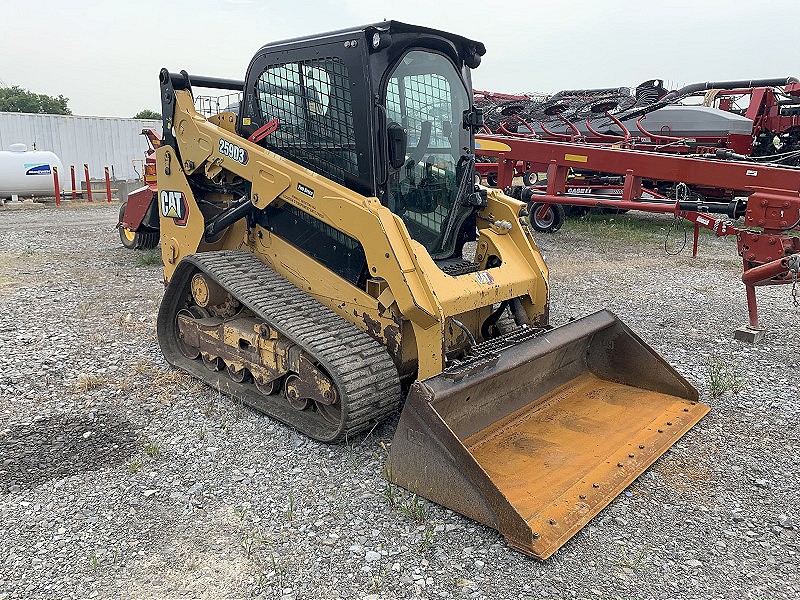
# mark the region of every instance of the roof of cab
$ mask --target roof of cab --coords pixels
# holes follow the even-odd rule
[[[442,37],[463,48],[472,48],[481,57],[487,52],[483,43],[451,33],[431,28],[409,24],[393,20],[383,22],[304,36],[272,42],[264,45],[258,52],[273,50],[280,46],[287,45],[293,45],[299,42],[320,41],[330,37],[336,37],[346,34],[356,34],[365,35],[368,30],[388,31],[390,33],[407,33],[430,34]]]

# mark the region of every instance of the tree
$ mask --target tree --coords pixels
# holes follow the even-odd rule
[[[144,109],[137,113],[133,118],[136,119],[161,120],[162,116],[160,112],[158,112],[148,109]]]
[[[38,94],[15,85],[10,87],[0,87],[0,111],[6,112],[35,113],[71,115],[72,113],[68,106],[69,99],[61,95],[54,97],[43,94]]]

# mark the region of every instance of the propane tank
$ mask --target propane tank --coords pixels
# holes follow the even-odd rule
[[[46,151],[28,150],[26,144],[12,144],[7,151],[0,151],[0,199],[9,198],[13,195],[28,196],[52,196],[54,191],[53,166],[58,168],[60,186],[63,191],[67,175],[63,169],[61,160],[52,152]]]

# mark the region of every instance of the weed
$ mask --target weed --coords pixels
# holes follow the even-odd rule
[[[76,307],[75,314],[79,320],[84,321],[88,319],[91,315],[95,308],[96,304],[95,300],[88,300],[80,302]]]
[[[105,381],[102,377],[85,373],[81,373],[78,377],[75,384],[75,390],[78,392],[86,392],[100,387]]]
[[[420,523],[425,523],[427,519],[429,508],[428,502],[421,498],[416,493],[406,492],[404,501],[399,504],[398,509],[403,515],[415,522]]]
[[[738,394],[745,389],[745,380],[739,375],[737,365],[712,357],[708,357],[706,364],[706,372],[710,393],[712,398],[717,398],[722,396],[728,391]]]
[[[142,464],[141,460],[137,459],[133,459],[129,465],[128,464],[128,469],[129,473],[134,474],[138,473],[141,470]]]
[[[154,458],[159,455],[160,451],[157,445],[154,441],[149,441],[144,447],[144,452],[152,458]]]
[[[201,441],[205,439],[206,435],[206,431],[205,426],[201,426],[200,430],[199,431],[198,436]]]
[[[244,549],[246,558],[250,558],[251,555],[256,545],[269,541],[257,530],[247,530],[244,539],[242,542],[243,549]]]
[[[213,394],[208,394],[208,402],[203,408],[203,413],[206,418],[211,418],[214,412],[215,399]]]
[[[415,493],[403,489],[388,481],[382,491],[382,496],[386,499],[390,506],[402,514],[407,518],[417,523],[426,523],[429,510],[429,504],[423,499]]]
[[[360,465],[360,459],[359,454],[353,443],[347,444],[345,448],[347,461],[353,470],[357,470]]]
[[[235,396],[230,396],[234,404],[234,420],[238,422],[241,418],[243,409],[243,401]]]
[[[30,257],[34,255],[35,255],[36,251],[32,248],[29,246],[22,252],[23,256]]]
[[[290,493],[288,499],[288,507],[286,511],[286,515],[288,522],[292,522],[294,514],[294,509],[295,507],[293,494]]]
[[[422,538],[419,544],[418,549],[418,553],[422,554],[426,552],[432,548],[435,536],[433,528],[430,526],[426,526],[422,535]]]
[[[98,568],[99,564],[99,560],[95,553],[93,552],[92,552],[89,558],[90,558],[90,564],[92,569],[95,570]]]
[[[620,567],[632,570],[647,570],[647,564],[645,558],[648,547],[645,547],[631,553],[628,548],[624,546],[619,547],[621,557],[616,560],[613,560],[612,563]]]
[[[381,591],[389,575],[389,571],[385,568],[376,574],[370,577],[371,591],[377,592]]]
[[[135,375],[139,375],[152,372],[152,364],[148,361],[142,360],[138,360],[133,364],[132,370]]]
[[[396,507],[399,501],[401,490],[394,484],[388,481],[384,486],[382,492],[382,496],[386,499],[388,503],[392,508]]]
[[[285,582],[286,574],[286,569],[284,564],[281,560],[276,560],[274,553],[270,553],[271,562],[274,574],[276,576],[279,587],[283,587]]]
[[[161,253],[154,250],[146,250],[146,251],[139,253],[137,257],[137,262],[139,266],[150,266],[162,263]]]
[[[256,582],[256,589],[261,589],[264,585],[266,583],[267,577],[266,573],[262,572],[258,574],[258,578]]]

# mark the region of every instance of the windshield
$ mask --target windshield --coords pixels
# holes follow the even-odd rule
[[[399,123],[407,131],[408,141],[405,164],[397,171],[390,172],[388,190],[389,208],[403,219],[412,238],[423,244],[434,258],[446,258],[453,254],[458,233],[471,208],[456,201],[473,182],[470,132],[463,127],[464,112],[470,108],[467,92],[456,68],[445,56],[428,51],[411,51],[405,55],[392,72],[387,84],[386,101],[388,123]]]

